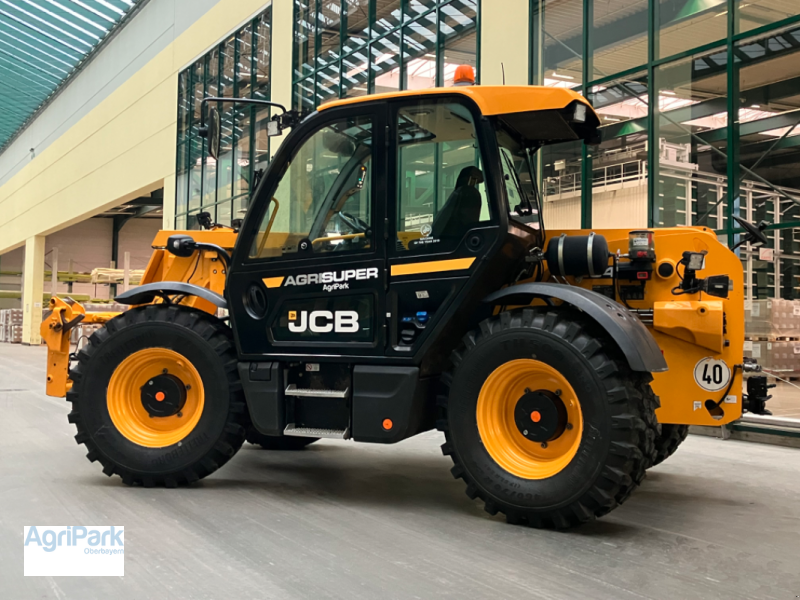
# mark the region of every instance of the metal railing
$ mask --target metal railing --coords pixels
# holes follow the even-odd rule
[[[592,169],[592,186],[594,190],[615,186],[625,186],[631,184],[643,184],[647,178],[647,164],[645,160],[638,159],[615,164],[599,167]],[[559,196],[563,194],[580,192],[582,188],[580,171],[553,177],[548,177],[545,181],[545,196]]]

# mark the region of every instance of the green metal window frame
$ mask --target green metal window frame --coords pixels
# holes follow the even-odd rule
[[[653,135],[658,111],[658,92],[654,77],[657,68],[688,58],[717,50],[726,49],[728,58],[726,74],[727,80],[727,139],[738,141],[738,118],[731,118],[737,111],[738,86],[736,61],[730,59],[738,43],[744,40],[760,37],[796,24],[800,24],[800,14],[742,32],[736,31],[740,0],[726,0],[727,36],[666,57],[658,58],[658,43],[660,32],[658,0],[648,0],[648,62],[608,76],[593,79],[591,35],[593,20],[593,0],[583,0],[582,47],[582,84],[574,89],[585,96],[594,87],[646,71],[648,83],[648,99],[647,132],[649,136]],[[581,228],[592,228],[592,160],[591,149],[584,144],[582,151]],[[648,189],[648,227],[653,227],[655,221],[654,212],[658,166],[658,144],[649,143],[647,161],[649,166],[647,183]],[[535,55],[534,14],[540,0],[530,0],[529,5],[529,84],[536,83],[538,61]],[[741,228],[735,227],[731,215],[735,213],[737,194],[728,192],[727,201],[727,222],[725,228],[715,231],[718,235],[725,236],[729,245],[733,245],[737,234],[744,232]],[[739,165],[737,152],[738,143],[730,143],[727,164],[727,190],[738,189]],[[800,220],[787,222],[769,226],[768,231],[800,227]]]
[[[219,162],[230,161],[231,167],[230,194],[224,198],[219,198],[220,168],[215,168],[213,198],[211,202],[204,202],[206,191],[206,167],[209,156],[206,141],[199,137],[197,130],[191,123],[197,100],[194,93],[195,81],[195,67],[203,61],[203,96],[208,96],[208,84],[215,84],[218,92],[224,77],[225,46],[233,39],[233,50],[232,97],[238,97],[240,93],[240,83],[239,71],[242,43],[245,36],[249,36],[250,54],[245,63],[249,62],[250,76],[250,87],[249,96],[269,100],[271,96],[272,44],[271,31],[269,42],[269,63],[268,84],[259,86],[257,81],[259,42],[259,24],[265,21],[271,26],[272,5],[240,27],[235,33],[228,36],[181,72],[178,79],[178,131],[176,161],[176,212],[174,220],[176,229],[193,228],[196,224],[189,222],[190,217],[202,211],[211,212],[212,220],[217,219],[218,209],[225,204],[230,204],[231,220],[235,219],[234,210],[237,201],[249,196],[249,191],[238,194],[234,193],[239,172],[238,161],[245,157],[239,156],[238,142],[242,136],[236,135],[239,114],[248,119],[249,145],[247,160],[248,182],[252,182],[255,172],[257,121],[258,115],[269,115],[268,109],[257,109],[253,106],[236,108],[231,105],[222,107],[223,124],[229,112],[231,122],[230,155]],[[191,193],[192,145],[201,139],[200,207],[189,208]],[[217,73],[214,81],[209,81],[209,61],[217,50]],[[186,77],[185,98],[181,88],[181,80]],[[186,178],[185,185],[181,185],[180,178],[183,174]]]
[[[444,61],[445,39],[441,28],[443,10],[449,6],[458,4],[460,0],[436,0],[436,5],[410,19],[405,19],[411,0],[401,0],[399,7],[401,17],[398,24],[385,31],[382,35],[373,37],[372,31],[376,21],[376,0],[369,0],[369,26],[367,32],[368,40],[364,45],[350,52],[344,53],[347,33],[347,0],[340,0],[338,71],[338,98],[346,97],[343,84],[345,60],[360,52],[367,56],[367,94],[375,93],[375,75],[372,68],[373,47],[383,40],[397,35],[399,51],[397,58],[399,65],[399,88],[405,89],[406,61],[402,58],[405,45],[405,30],[435,14],[436,39],[435,52],[436,74],[435,85],[439,87],[444,85]],[[297,76],[295,67],[298,62],[298,52],[297,43],[293,43],[292,60],[292,103],[295,108],[300,108],[297,102],[299,85],[309,83],[313,91],[314,107],[318,106],[317,95],[318,76],[325,68],[317,66],[316,61],[310,72]],[[476,82],[480,83],[480,55],[481,41],[480,30],[481,0],[469,0],[475,4],[476,64]],[[319,18],[316,19],[314,29],[314,58],[318,58],[320,51]],[[296,41],[297,36],[299,0],[293,0],[293,24]]]

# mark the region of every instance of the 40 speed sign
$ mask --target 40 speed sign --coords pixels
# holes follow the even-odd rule
[[[728,385],[731,375],[730,369],[724,361],[707,357],[699,361],[696,365],[694,371],[694,378],[697,384],[704,390],[713,392],[722,390]]]

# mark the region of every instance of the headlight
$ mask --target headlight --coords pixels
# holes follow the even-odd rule
[[[587,110],[587,106],[580,102],[576,104],[574,114],[573,121],[580,123],[584,123],[586,120]]]
[[[703,270],[704,266],[705,258],[705,252],[684,252],[684,260],[686,260],[686,265],[688,270],[696,271]]]

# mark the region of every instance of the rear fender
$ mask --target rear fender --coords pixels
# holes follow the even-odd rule
[[[558,299],[582,311],[606,331],[622,352],[632,370],[640,372],[661,372],[667,370],[667,364],[656,341],[642,322],[622,305],[599,293],[578,287],[562,284],[535,282],[515,285],[498,291],[487,297],[484,301],[494,305],[527,305],[537,299]]]

